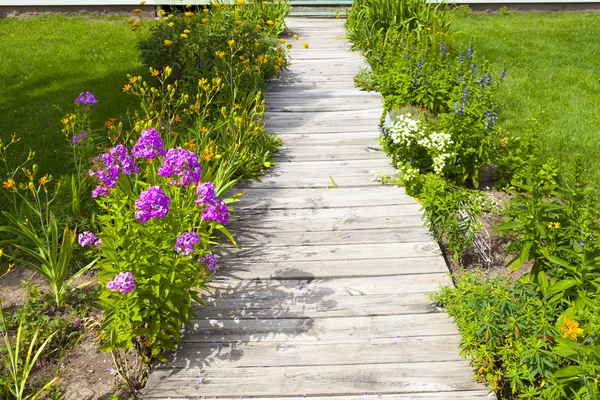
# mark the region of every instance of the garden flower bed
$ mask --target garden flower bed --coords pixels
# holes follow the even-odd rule
[[[417,0],[394,2],[383,0],[356,0],[347,23],[348,35],[370,63],[372,72],[362,71],[354,81],[364,89],[380,91],[384,95],[386,110],[383,116],[380,137],[382,148],[398,166],[398,178],[380,177],[384,181],[394,180],[420,201],[431,231],[453,261],[456,287],[444,289],[431,297],[447,308],[462,334],[461,353],[471,358],[478,379],[487,382],[500,398],[595,399],[599,397],[598,306],[598,254],[600,229],[594,173],[588,173],[582,157],[560,154],[561,162],[552,159],[559,134],[555,130],[546,143],[546,133],[535,131],[537,119],[515,122],[514,97],[524,93],[501,92],[505,80],[512,76],[512,68],[506,59],[521,63],[522,57],[518,52],[506,58],[504,43],[495,42],[494,59],[503,65],[491,63],[481,56],[480,47],[492,46],[487,37],[465,43],[455,43],[457,34],[452,28],[455,18],[464,26],[479,19],[489,21],[493,17],[481,16],[467,20],[468,11],[464,7],[451,12],[444,6]],[[467,256],[479,258],[480,273],[460,267]],[[507,267],[500,276],[487,272],[493,259],[503,261]],[[548,20],[595,18],[590,16],[563,14]],[[491,245],[482,228],[484,218],[497,246]],[[570,144],[589,153],[590,149],[577,139]],[[503,111],[511,115],[508,126],[504,126]],[[535,19],[532,15],[510,17],[516,20]],[[511,279],[505,275],[516,270],[520,273]],[[504,10],[496,19],[501,20],[508,13]],[[493,186],[496,199],[488,194]],[[525,72],[520,64],[515,73]],[[562,104],[550,106],[562,109]]]
[[[286,2],[250,3],[240,0],[230,6],[216,2],[205,8],[188,7],[181,12],[161,12],[157,21],[129,18],[128,27],[137,34],[143,62],[149,73],[123,76],[124,85],[118,90],[134,97],[139,105],[121,117],[98,121],[96,109],[109,100],[83,89],[60,120],[66,147],[72,155],[72,166],[60,180],[41,171],[33,153],[15,163],[20,138],[16,134],[0,143],[0,159],[3,163],[2,191],[6,206],[0,230],[0,260],[8,266],[7,277],[23,267],[43,278],[28,284],[29,297],[24,304],[16,304],[8,311],[4,327],[4,359],[14,367],[2,369],[4,395],[19,398],[35,393],[59,393],[65,352],[79,355],[76,344],[83,338],[86,350],[97,348],[113,357],[96,376],[108,386],[116,382],[105,382],[107,368],[118,384],[114,397],[139,397],[153,361],[164,360],[165,351],[173,350],[179,338],[181,325],[195,315],[191,302],[201,302],[200,292],[219,264],[213,250],[224,240],[236,242],[225,226],[233,216],[234,197],[222,199],[239,179],[258,177],[271,162],[280,142],[277,137],[266,132],[263,124],[264,102],[261,91],[265,82],[287,66],[287,50],[277,38],[289,9]],[[33,315],[45,316],[53,321],[34,325]],[[36,355],[33,359],[17,349],[31,346]],[[40,374],[38,366],[43,364],[48,375]],[[43,283],[44,296],[34,283]],[[30,372],[36,373],[35,379],[27,379]]]

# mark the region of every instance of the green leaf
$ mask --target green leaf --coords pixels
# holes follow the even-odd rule
[[[560,379],[561,378],[566,378],[575,377],[581,375],[582,373],[581,367],[577,366],[570,365],[562,368],[553,373],[553,376]]]

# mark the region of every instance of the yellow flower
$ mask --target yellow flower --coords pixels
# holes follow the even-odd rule
[[[65,119],[61,119],[61,123],[66,125],[69,121],[69,119],[67,118],[63,118]]]
[[[291,44],[287,44],[287,46],[286,46],[289,51],[292,47],[292,45]]]
[[[142,10],[138,8],[137,8],[133,10],[133,13],[142,13]]]
[[[50,181],[48,174],[44,175],[46,176],[41,177],[38,181],[39,184],[44,185]]]
[[[280,57],[280,58],[277,59],[277,63],[281,65],[283,65],[285,61],[284,59]]]
[[[179,115],[177,114],[175,114],[173,118],[175,121],[176,122],[181,122],[181,119]]]
[[[166,14],[165,10],[162,9],[160,10],[159,11],[160,16],[164,16]]]
[[[136,28],[138,28],[142,26],[142,23],[140,22],[136,22],[131,25],[133,31]]]
[[[340,19],[341,17],[339,13],[340,12],[336,13],[336,19]]]
[[[218,51],[215,53],[219,58],[223,58],[225,54],[225,52],[223,51]]]
[[[146,1],[142,1],[141,0],[140,5],[145,5]]]
[[[163,43],[167,46],[171,46],[173,43],[173,41],[166,39]]]
[[[232,40],[228,40],[228,42],[227,42],[229,46],[233,46],[235,44],[235,40],[231,39]]]
[[[280,43],[285,43],[285,39],[281,38],[278,39]]]
[[[260,30],[261,28],[262,30],[262,26],[260,24],[256,24],[256,29]]]
[[[172,22],[168,23],[169,28],[170,27],[173,27],[175,25],[174,22]]]
[[[207,133],[208,131],[209,130],[205,127],[201,127],[200,130],[201,133]]]
[[[0,256],[1,258],[3,254],[3,250],[1,249],[0,249]]]
[[[574,339],[576,339],[577,335],[582,333],[585,331],[581,328],[579,328],[579,322],[570,320],[568,317],[564,317],[566,325],[560,327],[560,329],[565,332],[562,335],[563,338],[568,338],[566,337],[570,336]]]
[[[273,26],[274,24],[275,23],[271,20],[268,20],[267,23],[268,25]]]
[[[559,229],[561,226],[560,222],[551,222],[548,224],[548,228],[555,229]]]
[[[235,30],[233,30],[234,35],[235,34],[239,34],[239,32],[236,28]]]
[[[168,17],[169,19],[173,18],[173,14],[169,14]]]
[[[153,71],[152,69],[151,76],[155,77],[159,75],[160,73],[160,71],[155,69]]]
[[[130,24],[134,22],[136,19],[135,17],[130,17],[132,18],[129,18],[127,22]]]
[[[203,23],[205,24],[209,22],[209,19],[207,18],[203,18],[202,20],[202,24]]]
[[[235,21],[236,25],[241,25],[243,22],[241,20],[237,20]]]
[[[188,34],[192,32],[188,29],[186,29],[185,28],[184,33]]]
[[[188,4],[184,7],[187,9],[191,9],[192,5],[190,4]]]
[[[209,11],[209,9],[208,8],[204,8],[203,11],[203,12],[208,13]]]
[[[299,40],[299,38],[297,34],[294,34],[293,37],[295,40]]]
[[[267,161],[268,162],[265,162],[263,163],[264,167],[268,168],[271,167],[271,163]]]
[[[274,68],[275,71],[280,71],[280,69],[281,69],[279,65],[275,65]]]
[[[133,77],[129,79],[129,82],[133,84],[134,83],[137,81],[137,76],[133,76]]]
[[[126,84],[126,86],[125,84],[122,90],[124,91],[122,92],[125,92],[131,89],[131,85],[130,84]]]
[[[116,120],[115,118],[109,118],[109,120],[105,121],[104,125],[108,128],[110,129],[113,125]]]
[[[15,183],[13,179],[11,178],[10,177],[7,181],[3,182],[3,185],[5,189],[9,189],[15,187]]]
[[[195,13],[191,12],[188,11],[184,13],[184,16],[189,17],[193,16],[194,14]]]
[[[302,44],[303,47],[307,49],[309,46],[307,42],[303,41]]]
[[[282,49],[283,48],[279,45],[277,45],[275,49],[278,51],[281,51]]]
[[[241,5],[243,5],[245,2],[245,0],[237,0],[237,3]]]
[[[270,4],[266,1],[263,1],[264,6],[265,5],[266,5]]]
[[[188,37],[188,35],[184,33],[183,33],[179,35],[181,36],[179,37],[181,37],[185,39],[189,38]]]
[[[212,3],[215,8],[220,8],[221,6],[221,4],[217,2],[214,2]]]

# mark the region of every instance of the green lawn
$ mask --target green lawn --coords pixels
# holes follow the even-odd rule
[[[121,89],[127,80],[126,73],[138,74],[145,70],[138,60],[139,53],[136,47],[137,37],[129,28],[124,15],[111,17],[51,15],[14,19],[0,19],[0,36],[2,43],[0,54],[0,78],[2,85],[0,92],[0,135],[5,141],[14,132],[23,139],[17,148],[24,156],[28,148],[36,150],[36,160],[42,171],[58,175],[68,170],[70,153],[62,133],[60,120],[62,113],[57,107],[65,111],[72,110],[74,99],[84,90],[94,94],[99,101],[95,116],[100,127],[109,117],[118,117],[126,114],[127,109],[135,106],[137,100],[124,94]]]
[[[541,149],[544,156],[556,157],[564,164],[570,163],[576,153],[582,154],[589,167],[589,175],[596,187],[600,189],[600,157],[596,156],[600,148],[600,51],[596,40],[600,35],[600,13],[510,13],[503,15],[472,14],[465,16],[456,16],[453,28],[459,32],[456,36],[459,42],[467,42],[472,38],[476,50],[492,62],[500,70],[504,63],[508,68],[508,76],[499,94],[500,114],[500,124],[509,131],[518,132],[529,117],[538,119]]]

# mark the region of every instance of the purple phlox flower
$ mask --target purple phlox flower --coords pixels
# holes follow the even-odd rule
[[[471,46],[469,46],[468,51],[468,56],[471,58],[473,58],[473,47]]]
[[[138,221],[142,223],[149,221],[152,218],[163,218],[168,214],[171,201],[167,195],[164,192],[160,186],[152,186],[147,190],[142,192],[139,199],[135,203],[136,210],[135,212],[135,216]]]
[[[212,204],[217,203],[218,199],[214,190],[214,182],[205,182],[197,186],[197,196],[196,205],[207,204]]]
[[[106,284],[106,288],[112,291],[118,291],[121,293],[128,293],[137,289],[133,274],[130,272],[121,272],[111,281]]]
[[[74,102],[82,105],[88,107],[95,105],[99,104],[98,103],[97,99],[89,92],[81,92],[79,96],[74,100]]]
[[[199,263],[205,265],[207,269],[212,270],[216,267],[217,260],[213,254],[212,253],[208,253],[202,257],[198,262]]]
[[[82,135],[75,135],[73,136],[71,141],[73,145],[78,145],[84,141],[88,134],[88,132],[85,132],[85,131],[80,134]]]
[[[124,145],[118,145],[110,149],[110,155],[117,163],[124,174],[128,175],[133,172],[138,173],[138,168],[134,161],[129,155],[127,149]]]
[[[102,186],[97,186],[92,192],[91,196],[93,197],[91,198],[96,198],[99,196],[108,196],[109,192],[110,191],[106,188]]]
[[[212,204],[206,204],[205,208],[200,216],[204,220],[210,220],[218,222],[222,224],[227,223],[229,219],[229,212],[227,207],[224,201],[219,200]]]
[[[159,155],[163,156],[167,153],[164,149],[164,143],[158,131],[155,128],[152,128],[142,131],[141,135],[137,142],[133,147],[131,153],[136,158],[154,159]]]
[[[82,324],[82,323],[79,318],[80,317],[76,316],[73,322],[73,326],[77,328],[79,328]]]
[[[83,233],[79,234],[78,238],[78,242],[81,247],[92,246],[99,247],[102,243],[101,239],[100,239],[93,233],[89,231],[84,231]]]
[[[440,45],[441,54],[445,57],[447,53],[447,51],[445,43],[442,42]]]
[[[176,244],[173,249],[183,256],[188,256],[194,252],[194,245],[200,241],[200,236],[195,232],[183,232],[180,236],[176,238]]]
[[[163,164],[158,171],[158,175],[169,178],[177,178],[171,180],[169,184],[180,186],[187,186],[192,183],[197,184],[201,179],[201,166],[196,155],[197,154],[179,147],[170,149],[166,154]]]
[[[138,173],[138,168],[131,157],[128,154],[126,147],[122,145],[117,145],[109,150],[109,154],[105,153],[98,156],[92,160],[93,164],[92,168],[88,171],[89,175],[94,178],[103,185],[108,188],[115,188],[119,174],[119,171],[123,171],[123,173],[128,175],[134,172]],[[95,197],[102,192],[97,192]],[[100,189],[96,188],[95,192]]]

